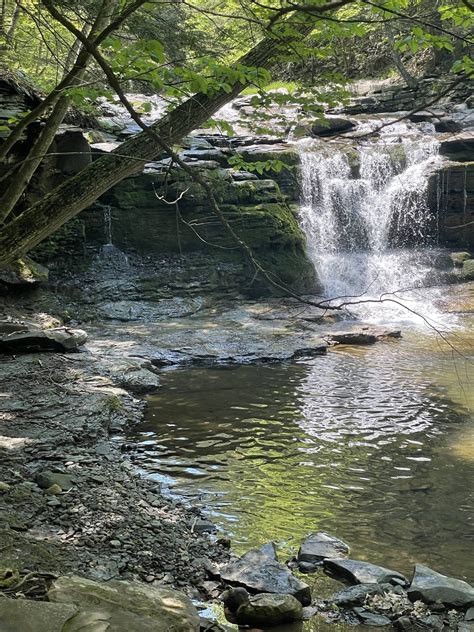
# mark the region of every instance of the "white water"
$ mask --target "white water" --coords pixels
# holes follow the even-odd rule
[[[368,141],[354,149],[345,149],[335,143],[325,144],[304,141],[298,144],[301,153],[302,187],[301,222],[307,236],[309,253],[316,267],[327,298],[337,298],[334,303],[344,302],[340,297],[359,297],[363,299],[390,299],[381,305],[371,303],[354,308],[361,317],[372,320],[418,318],[393,300],[399,301],[414,311],[429,317],[433,316],[433,307],[424,290],[423,294],[419,290],[436,282],[433,263],[436,253],[432,246],[435,242],[436,228],[426,202],[428,177],[438,160],[438,144],[434,136],[426,128],[415,131],[401,123],[387,128],[377,141]]]

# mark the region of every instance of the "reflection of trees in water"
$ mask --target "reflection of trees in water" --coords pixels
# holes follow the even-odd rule
[[[143,429],[156,431],[158,438],[145,467],[151,469],[157,458],[157,470],[178,480],[177,489],[193,495],[201,494],[216,518],[243,548],[270,539],[285,540],[295,548],[300,537],[315,529],[327,529],[353,544],[354,555],[408,571],[414,561],[430,563],[441,571],[471,574],[467,560],[469,524],[466,466],[458,467],[443,450],[439,434],[464,422],[464,416],[449,409],[447,401],[426,395],[426,380],[413,378],[413,359],[390,346],[380,346],[376,349],[359,350],[354,356],[339,353],[304,364],[242,367],[231,370],[208,370],[178,371],[167,375],[163,389],[150,402],[149,422]]]

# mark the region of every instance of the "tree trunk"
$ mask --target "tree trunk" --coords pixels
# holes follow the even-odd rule
[[[0,224],[6,220],[25,191],[30,181],[43,159],[53,141],[58,129],[67,113],[70,105],[70,98],[61,93],[47,121],[45,126],[30,152],[18,171],[14,173],[12,180],[4,194],[0,198]],[[105,28],[110,21],[112,12],[117,0],[103,0],[97,17],[91,31],[93,37]],[[87,62],[90,58],[90,54],[79,45],[76,62],[78,69],[70,85],[77,85],[82,79],[85,73]]]
[[[0,267],[7,265],[33,248],[67,221],[94,202],[104,193],[123,179],[142,170],[144,162],[153,160],[161,151],[159,145],[143,131],[124,143],[110,154],[99,159],[55,189],[42,200],[35,204],[4,226],[0,238]],[[154,124],[152,128],[164,142],[171,146],[181,141],[183,137],[206,122],[215,112],[238,95],[247,85],[236,82],[230,92],[221,91],[210,97],[199,92],[177,107],[162,119]],[[248,53],[239,59],[238,64],[247,67],[267,68],[271,66],[276,56],[281,55],[282,41],[274,37],[268,37],[263,40]],[[313,29],[312,23],[294,27],[300,39],[306,37]]]

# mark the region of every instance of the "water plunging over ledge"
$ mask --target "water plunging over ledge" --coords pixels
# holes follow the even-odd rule
[[[376,299],[394,292],[407,299],[406,290],[416,289],[435,284],[434,261],[439,254],[435,249],[437,232],[436,219],[427,206],[428,176],[439,161],[437,140],[425,127],[417,132],[400,123],[382,131],[379,139],[352,147],[330,144],[321,145],[307,140],[298,143],[301,156],[302,200],[300,215],[302,226],[307,236],[309,254],[314,262],[327,297],[356,297]],[[365,318],[387,317],[387,311],[373,304],[358,307],[358,314]],[[390,302],[389,315],[406,318],[409,312]],[[412,296],[409,303],[415,311],[424,306]]]

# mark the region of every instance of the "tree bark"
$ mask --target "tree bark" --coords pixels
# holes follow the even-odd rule
[[[162,150],[158,143],[143,132],[124,143],[110,154],[99,159],[91,165],[59,186],[39,202],[35,204],[4,226],[0,238],[0,267],[5,266],[34,247],[54,232],[62,225],[96,200],[109,189],[126,177],[141,171],[144,162],[153,160]],[[248,84],[236,83],[228,93],[222,90],[211,97],[201,93],[196,94],[174,109],[166,116],[151,127],[167,145],[174,145],[193,130],[200,127],[219,109],[238,95]],[[275,37],[267,37],[257,44],[253,49],[238,60],[238,64],[246,67],[269,68],[282,50],[282,41]],[[293,28],[299,39],[306,37],[313,30],[313,24],[301,24]]]

